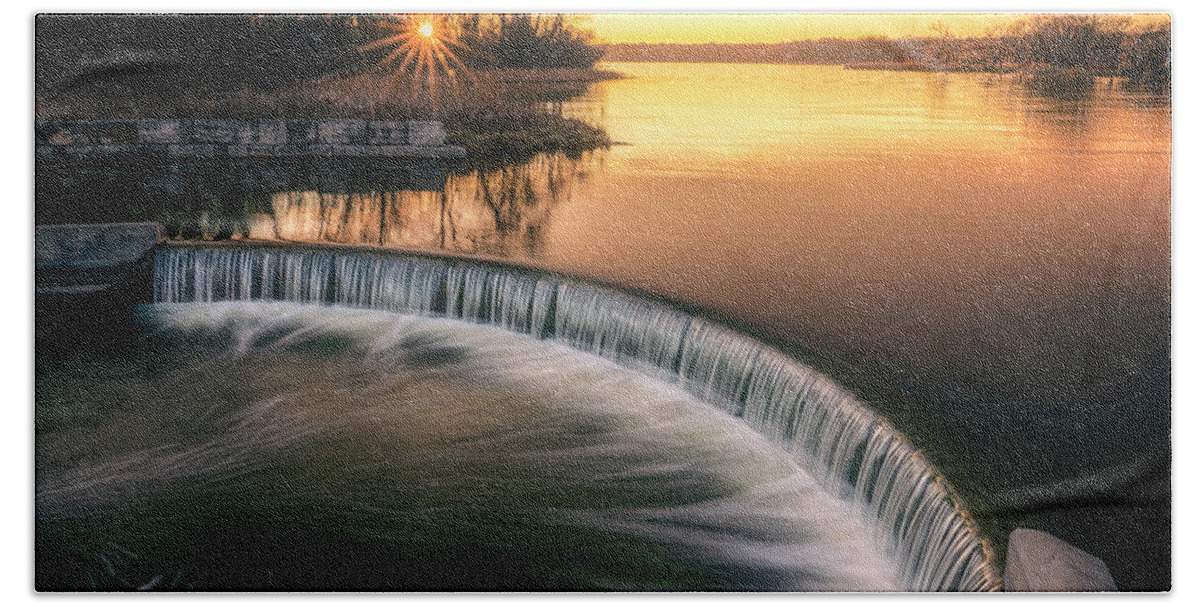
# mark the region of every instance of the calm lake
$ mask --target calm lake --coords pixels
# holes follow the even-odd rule
[[[39,203],[38,223],[151,219],[181,228],[178,234],[449,250],[514,260],[646,291],[697,305],[718,318],[791,351],[858,393],[930,454],[990,533],[1002,538],[1015,526],[1044,529],[1105,559],[1122,589],[1162,589],[1170,586],[1170,332],[1172,116],[1169,97],[1130,92],[1105,79],[1080,100],[1033,97],[1012,76],[845,70],[834,66],[618,63],[600,66],[629,76],[596,84],[555,110],[604,127],[618,146],[576,159],[553,155],[498,170],[452,172],[444,189],[410,185],[422,179],[295,172],[267,180],[237,179],[215,186],[191,168],[102,167],[38,172],[38,200],[88,202],[63,215]]]

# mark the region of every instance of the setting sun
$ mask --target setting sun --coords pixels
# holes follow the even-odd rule
[[[424,91],[431,101],[435,98],[439,79],[445,77],[453,88],[456,84],[456,76],[460,71],[465,73],[465,67],[451,48],[458,44],[445,33],[450,31],[443,27],[435,28],[435,22],[444,27],[444,17],[435,15],[399,16],[381,23],[382,27],[396,33],[359,47],[361,52],[388,48],[388,53],[379,61],[379,68],[385,68],[398,62],[389,80],[394,86],[407,78],[411,81],[413,97]]]

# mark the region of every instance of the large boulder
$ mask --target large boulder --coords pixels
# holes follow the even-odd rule
[[[1105,563],[1101,559],[1050,534],[1037,530],[1020,528],[1013,531],[1009,538],[1005,571],[1003,577],[1005,591],[1032,592],[1092,592],[1117,591],[1116,585]]]

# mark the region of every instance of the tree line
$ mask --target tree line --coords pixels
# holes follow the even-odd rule
[[[861,63],[920,63],[922,56],[920,41],[890,39],[879,37],[866,37],[857,39],[829,38],[772,43],[702,43],[684,44],[662,43],[625,43],[606,45],[604,58],[608,61],[702,62],[754,63],[776,63],[834,65]]]
[[[1106,15],[1034,15],[1017,22],[1010,27],[986,36],[966,37],[955,36],[943,26],[936,25],[929,36],[904,38],[864,37],[856,39],[830,38],[754,44],[707,43],[687,44],[624,43],[605,45],[605,59],[612,61],[787,63],[829,65],[885,65],[932,71],[1030,71],[1049,68],[1080,71],[1090,75],[1126,77],[1134,85],[1166,90],[1170,85],[1171,63],[1171,27],[1168,21],[1138,25],[1128,18]]]
[[[450,35],[466,52],[464,63],[473,68],[542,68],[565,67],[584,68],[593,66],[602,56],[603,51],[593,45],[593,34],[565,15],[495,14],[470,14],[447,17],[444,22]]]
[[[1168,21],[1136,26],[1130,18],[1102,15],[1037,15],[1016,23],[1004,35],[995,38],[997,47],[991,54],[999,56],[1000,61],[1022,66],[1045,66],[1054,68],[1083,70],[1099,76],[1122,76],[1137,84],[1157,88],[1169,88],[1171,72],[1171,27]]]

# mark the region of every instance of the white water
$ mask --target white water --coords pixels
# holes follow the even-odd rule
[[[154,298],[159,302],[208,302],[234,300],[281,300],[304,303],[324,303],[455,319],[491,325],[570,346],[676,383],[698,398],[739,418],[787,452],[830,493],[852,505],[898,563],[900,588],[916,590],[979,590],[999,587],[980,538],[952,498],[950,489],[923,456],[886,422],[830,380],[776,350],[720,326],[651,301],[607,289],[528,272],[469,263],[378,254],[212,247],[172,247],[157,254]],[[627,520],[614,527],[671,535],[649,523],[634,525]],[[723,543],[700,536],[691,536],[700,547],[716,548]],[[647,522],[661,516],[647,513]]]

